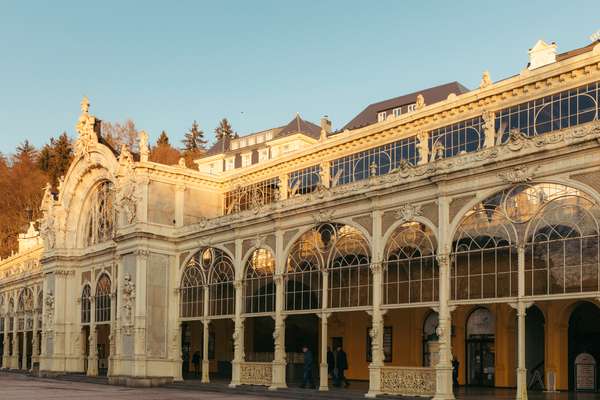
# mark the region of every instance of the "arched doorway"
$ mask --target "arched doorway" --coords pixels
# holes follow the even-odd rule
[[[107,375],[109,368],[110,346],[111,302],[111,280],[107,274],[103,273],[96,284],[95,306],[96,340],[97,349],[91,349],[97,351],[98,363],[98,374],[102,376]]]
[[[486,308],[481,307],[474,310],[470,315],[467,321],[466,337],[467,351],[467,385],[494,387],[495,375],[495,322],[493,314]]]
[[[435,366],[439,358],[436,353],[439,349],[437,330],[439,322],[439,317],[437,312],[430,312],[425,320],[423,324],[423,366],[428,367]]]
[[[578,356],[585,353],[589,354],[595,359],[596,363],[600,362],[600,309],[594,304],[587,302],[581,302],[574,309],[569,320],[568,340],[569,346],[568,354],[569,386],[569,390],[576,390],[577,386],[576,382],[577,380],[575,368],[575,361]],[[598,369],[596,366],[595,387],[598,388]]]
[[[526,355],[525,360],[527,372],[527,385],[529,389],[544,389],[542,385],[544,381],[545,371],[545,319],[543,313],[538,307],[534,305],[527,310],[525,327],[526,335]]]

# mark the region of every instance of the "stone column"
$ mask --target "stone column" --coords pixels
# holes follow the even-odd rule
[[[331,313],[322,312],[319,316],[321,321],[321,344],[320,355],[321,353],[320,362],[319,387],[319,391],[329,391],[328,382],[329,378],[328,373],[327,352],[328,338],[328,318],[330,317]]]
[[[110,377],[114,375],[115,367],[114,363],[116,358],[116,334],[117,312],[117,290],[118,282],[114,282],[115,290],[111,294],[111,315],[110,317],[111,321],[109,327],[110,331],[108,341],[109,339],[109,349],[107,377]]]
[[[18,369],[18,351],[19,345],[18,332],[17,327],[18,329],[18,316],[16,313],[13,318],[14,319],[13,324],[13,337],[12,348],[13,346],[10,367],[12,369]]]
[[[532,304],[524,302],[525,290],[525,248],[523,244],[519,244],[517,249],[518,253],[518,299],[516,307],[517,313],[518,347],[517,358],[518,356],[517,377],[517,389],[516,400],[528,400],[527,387],[527,372],[525,360],[526,356],[526,330],[526,308]]]
[[[436,372],[436,393],[433,400],[454,400],[452,373],[453,369],[452,364],[451,333],[451,310],[449,305],[450,297],[450,270],[451,264],[450,255],[450,251],[452,240],[449,236],[448,228],[449,224],[449,199],[441,196],[438,200],[439,223],[440,229],[438,233],[439,238],[437,259],[439,271],[439,322],[437,332],[439,339],[439,363],[435,366]]]
[[[241,315],[243,307],[243,283],[241,279],[237,279],[234,283],[235,291],[235,309],[233,341],[234,341],[234,358],[232,362],[232,380],[229,386],[233,388],[241,384],[240,375],[241,363],[243,363],[245,359],[244,346],[244,319]]]
[[[202,374],[201,383],[209,383],[210,379],[209,375],[210,369],[209,353],[208,349],[209,341],[209,326],[210,320],[208,319],[209,311],[209,290],[207,284],[203,288],[203,313],[204,317],[202,322],[203,326],[203,351],[202,370]]]
[[[24,317],[24,328],[22,336],[23,340],[22,353],[22,359],[21,370],[27,370],[27,334],[26,325],[27,325],[26,321],[26,317]]]
[[[31,370],[33,370],[34,364],[39,362],[39,346],[40,344],[38,338],[38,332],[39,328],[38,323],[39,318],[36,312],[34,312],[33,317],[32,343],[32,351],[31,366]]]
[[[5,315],[4,320],[3,346],[2,363],[2,369],[8,369],[9,365],[10,344],[9,337],[9,321],[10,317],[7,315]]]
[[[98,360],[97,337],[97,333],[95,321],[96,320],[95,309],[95,296],[90,296],[90,313],[89,336],[88,338],[89,344],[88,365],[87,370],[87,376],[98,376]]]
[[[146,303],[147,275],[150,253],[149,249],[139,249],[135,252],[136,258],[136,270],[135,279],[136,297],[133,317],[134,333],[134,376],[139,377],[147,377],[146,348]]]
[[[285,315],[283,315],[284,303],[284,291],[285,279],[282,273],[276,273],[274,277],[275,289],[275,323],[273,335],[274,345],[274,359],[272,363],[272,383],[269,389],[273,390],[287,387],[286,380],[285,328]]]
[[[288,187],[289,183],[287,174],[286,174],[279,176],[279,198],[280,200],[284,200],[288,198],[288,191],[289,193]]]

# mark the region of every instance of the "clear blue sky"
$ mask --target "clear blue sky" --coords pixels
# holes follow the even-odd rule
[[[600,28],[600,1],[393,1],[160,1],[46,1],[32,2],[0,0],[0,152],[8,153],[28,137],[37,147],[65,130],[73,137],[82,95],[90,97],[92,113],[105,121],[121,121],[131,117],[139,128],[147,130],[153,141],[163,128],[177,144],[194,119],[211,137],[219,119],[227,116],[240,134],[284,124],[297,112],[317,124],[321,115],[328,114],[336,128],[342,126],[369,103],[454,80],[474,89],[485,69],[490,70],[493,81],[517,73],[527,64],[527,51],[538,38],[558,42],[560,52],[589,44],[589,36]]]

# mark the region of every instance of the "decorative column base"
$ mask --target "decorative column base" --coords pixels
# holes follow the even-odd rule
[[[527,385],[527,369],[523,369],[517,368],[517,389],[516,400],[528,400]]]
[[[365,397],[370,398],[374,398],[378,395],[382,395],[381,388],[381,370],[379,365],[370,364],[368,368],[369,368],[369,391],[365,395]]]
[[[285,360],[272,361],[272,383],[268,390],[287,389],[286,376],[286,366],[287,364]]]
[[[98,376],[98,358],[96,357],[88,357],[88,366],[86,375],[91,377],[95,377]]]
[[[328,373],[328,364],[326,363],[320,363],[319,369],[320,375],[320,380],[319,391],[327,391],[329,390],[328,383],[328,378],[329,380]]]
[[[445,366],[441,366],[439,365],[435,368],[436,372],[436,393],[432,400],[454,400],[455,398],[453,391],[453,384],[452,375],[453,369],[451,365]]]
[[[210,383],[209,370],[210,372],[210,361],[208,360],[202,360],[202,372],[201,383],[205,384]]]
[[[232,379],[229,385],[230,388],[235,388],[240,385],[241,385],[240,376],[241,362],[239,361],[232,361]]]

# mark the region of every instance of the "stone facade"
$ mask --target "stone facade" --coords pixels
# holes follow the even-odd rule
[[[148,386],[183,379],[194,350],[200,354],[202,382],[230,368],[231,385],[260,384],[283,389],[290,380],[286,365],[296,363],[300,357],[289,341],[307,341],[319,362],[320,390],[327,390],[327,348],[343,341],[349,357],[349,378],[370,380],[369,397],[386,393],[435,394],[436,399],[452,399],[452,358],[461,361],[460,383],[469,383],[465,338],[472,312],[483,306],[495,319],[495,359],[483,378],[498,386],[518,387],[517,398],[526,399],[525,312],[535,303],[546,316],[545,370],[554,374],[558,389],[568,389],[565,322],[577,302],[598,300],[600,260],[585,263],[567,250],[562,256],[576,260],[568,264],[539,264],[538,245],[555,240],[597,248],[599,231],[594,226],[600,216],[598,86],[600,79],[600,43],[579,54],[551,62],[537,55],[541,67],[525,69],[514,77],[495,83],[485,74],[480,88],[430,105],[421,98],[415,111],[358,129],[328,134],[301,149],[244,169],[243,173],[209,174],[179,166],[165,166],[148,161],[147,134],[141,132],[139,158],[123,147],[117,155],[102,142],[85,98],[78,124],[77,154],[57,193],[46,190],[40,231],[44,243],[0,264],[0,271],[12,270],[21,257],[42,261],[36,272],[0,274],[0,302],[5,321],[19,316],[18,299],[21,288],[32,288],[35,312],[33,338],[41,328],[40,373],[49,375],[70,373],[107,374],[111,382]],[[557,116],[534,101],[563,93],[582,107]],[[5,322],[3,367],[18,368],[15,354],[23,354],[12,338],[19,336],[18,323],[9,331]],[[432,311],[438,316],[428,337],[435,337],[438,364],[427,366],[423,327]],[[301,191],[289,179],[304,174],[312,173],[318,183]],[[293,329],[303,324],[315,326],[314,335],[295,339]],[[581,231],[563,231],[575,217],[581,221]],[[536,120],[519,123],[519,110],[527,110]],[[388,150],[392,144],[404,155],[393,160]],[[376,160],[360,154],[371,148],[379,155]],[[489,333],[476,334],[482,340],[491,340]]]

